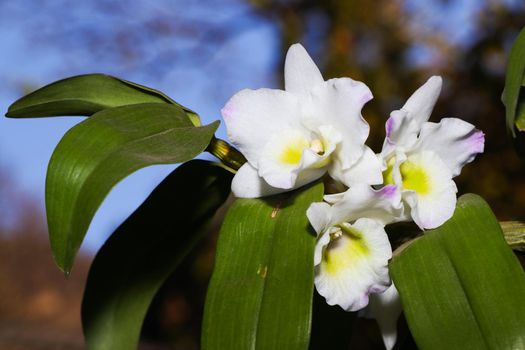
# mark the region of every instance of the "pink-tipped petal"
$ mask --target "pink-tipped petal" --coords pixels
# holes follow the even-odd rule
[[[390,185],[386,186],[379,190],[373,190],[370,186],[362,184],[356,184],[348,189],[341,198],[340,200],[333,204],[331,214],[331,226],[341,222],[350,222],[363,217],[372,218],[384,224],[396,222],[403,211],[403,207],[401,201],[401,193],[396,186]]]
[[[383,226],[379,221],[363,218],[356,221],[354,225],[344,224],[344,230],[349,230],[351,234],[326,231],[316,244],[315,275],[315,286],[320,295],[324,296],[328,305],[338,305],[348,311],[356,311],[365,307],[368,303],[370,293],[386,290],[391,283],[388,273],[388,261],[392,255],[391,247]],[[337,233],[337,237],[332,239],[330,235]]]
[[[484,134],[469,123],[457,118],[444,118],[438,123],[434,123],[428,122],[423,124],[418,144],[416,149],[423,151],[428,150],[435,152],[451,170],[453,176],[459,175],[463,166],[473,161],[476,156],[484,151]]]

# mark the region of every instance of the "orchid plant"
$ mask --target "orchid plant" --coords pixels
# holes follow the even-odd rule
[[[158,289],[207,230],[207,224],[232,191],[236,198],[223,221],[219,236],[215,267],[208,289],[202,332],[203,349],[308,349],[319,325],[328,327],[334,321],[312,311],[314,289],[333,307],[377,320],[387,350],[397,345],[397,320],[403,311],[415,342],[422,348],[525,348],[525,305],[520,301],[525,291],[525,276],[498,223],[487,204],[479,196],[467,195],[457,199],[457,187],[453,179],[484,150],[485,133],[460,118],[444,118],[438,123],[428,121],[442,87],[442,77],[433,76],[410,96],[405,104],[386,119],[384,147],[378,154],[365,144],[370,130],[361,112],[373,96],[366,84],[347,77],[326,80],[303,46],[294,43],[288,50],[284,70],[285,90],[269,89],[243,90],[235,94],[221,110],[231,144],[214,136],[218,122],[203,126],[197,114],[156,90],[109,76],[97,74],[73,77],[48,85],[16,101],[6,115],[15,118],[67,115],[90,116],[66,133],[50,160],[46,184],[46,205],[52,252],[58,266],[68,275],[94,213],[113,186],[130,173],[148,165],[182,163],[114,233],[97,254],[86,285],[82,313],[86,342],[89,349],[136,349],[147,308]],[[503,100],[516,113],[519,85],[510,77]],[[191,160],[205,150],[217,157],[221,162]],[[509,64],[511,74],[525,75],[525,62]],[[418,229],[394,232],[401,222],[413,222]],[[525,50],[524,38],[515,45],[511,58]],[[334,348],[332,334],[315,342]]]

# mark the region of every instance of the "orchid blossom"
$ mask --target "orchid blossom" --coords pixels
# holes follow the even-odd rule
[[[405,214],[398,219],[405,220],[411,217],[420,228],[427,229],[438,227],[452,216],[455,208],[457,188],[452,178],[460,174],[462,167],[473,160],[478,153],[482,153],[484,148],[484,134],[469,123],[456,118],[444,118],[439,123],[427,122],[441,90],[442,78],[434,75],[412,95],[401,109],[393,112],[386,123],[386,137],[380,156],[383,162],[383,174],[385,184],[394,184],[400,188],[405,206]]]
[[[237,93],[229,100],[221,111],[225,121],[229,138],[246,158],[247,162],[239,169],[232,182],[232,191],[237,197],[256,198],[294,189],[320,178],[327,172],[335,179],[349,186],[356,183],[375,184],[382,184],[381,164],[376,155],[364,144],[369,132],[369,126],[361,115],[361,109],[372,97],[370,90],[364,83],[347,78],[324,80],[319,70],[306,51],[300,44],[291,45],[286,57],[285,68],[285,90],[267,89],[250,90],[246,89]]]
[[[334,195],[325,196],[326,203],[313,203],[307,211],[307,215],[318,236],[314,254],[315,276],[315,285],[317,290],[326,300],[329,305],[338,305],[348,311],[355,311],[367,306],[370,293],[380,293],[386,290],[391,283],[388,271],[388,261],[392,255],[392,250],[384,228],[385,224],[392,222],[400,213],[402,209],[400,193],[394,185],[386,186],[379,190],[375,190],[364,184],[351,186],[345,193]]]
[[[397,339],[397,322],[402,312],[402,307],[399,294],[393,282],[392,284],[388,289],[381,293],[375,293],[370,295],[370,300],[368,306],[360,311],[359,316],[367,318],[376,319],[386,350],[390,350],[395,346]]]

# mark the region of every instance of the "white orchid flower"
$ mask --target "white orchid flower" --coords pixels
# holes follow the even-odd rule
[[[369,132],[369,126],[361,115],[362,106],[373,97],[369,89],[364,83],[347,78],[324,80],[319,70],[306,51],[300,44],[291,45],[286,57],[285,68],[285,91],[272,89],[243,90],[234,95],[227,103],[221,111],[225,121],[229,138],[247,159],[247,163],[240,168],[232,181],[232,191],[238,197],[254,198],[291,190],[320,178],[328,171],[332,177],[349,186],[355,183],[378,184],[382,183],[381,164],[376,155],[364,144]]]
[[[402,311],[402,306],[399,295],[399,294],[393,282],[392,284],[387,290],[382,293],[375,293],[370,295],[369,305],[361,311],[359,315],[363,317],[376,319],[379,327],[386,350],[390,350],[395,346],[397,339],[397,322]]]
[[[427,122],[441,90],[442,78],[434,75],[412,95],[401,109],[393,112],[386,123],[386,137],[381,154],[384,170],[383,174],[385,184],[395,184],[401,189],[403,201],[406,205],[406,213],[399,219],[407,219],[411,217],[420,228],[427,229],[438,227],[451,217],[455,209],[457,188],[452,178],[459,174],[463,166],[472,161],[478,153],[482,153],[484,148],[484,134],[469,123],[456,118],[444,118],[439,123]]]
[[[402,209],[400,192],[392,185],[386,186],[379,190],[374,190],[367,185],[359,184],[351,187],[345,193],[332,196],[326,196],[325,200],[334,204],[322,203],[313,203],[307,211],[307,215],[318,236],[314,254],[315,276],[315,286],[320,295],[324,296],[329,305],[338,305],[348,311],[355,311],[367,306],[370,293],[379,293],[385,291],[391,283],[388,271],[388,261],[392,255],[392,250],[384,226],[398,216]]]

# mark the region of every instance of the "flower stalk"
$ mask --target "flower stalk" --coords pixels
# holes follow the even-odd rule
[[[505,239],[507,243],[512,249],[516,251],[525,252],[525,222],[513,221],[504,221],[499,223],[503,231]]]
[[[236,172],[245,162],[246,164],[246,158],[234,147],[227,142],[214,136],[211,141],[206,150],[206,151],[210,153],[216,157],[225,165]]]

